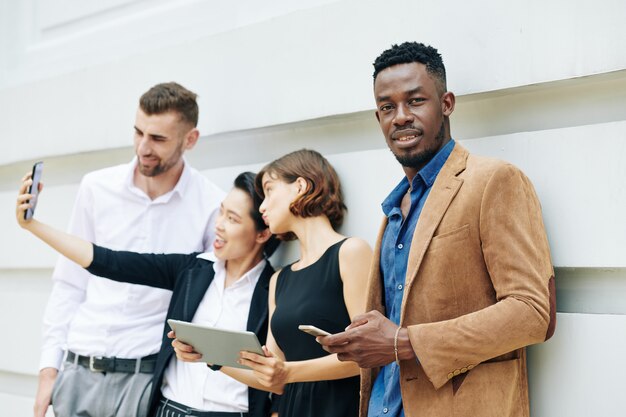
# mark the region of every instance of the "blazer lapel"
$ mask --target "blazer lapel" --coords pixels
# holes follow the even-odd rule
[[[188,293],[188,297],[185,297],[184,306],[184,321],[191,321],[210,284],[214,277],[215,271],[214,273],[213,263],[207,261],[206,264],[202,266],[200,272],[192,270],[187,271],[186,290]]]
[[[380,273],[380,264],[382,240],[387,224],[387,217],[384,216],[378,233],[378,237],[375,245],[374,252],[368,279],[368,290],[366,298],[366,311],[377,310],[384,314],[385,314],[384,291],[382,276]]]
[[[247,324],[247,330],[258,334],[267,318],[268,314],[268,305],[269,283],[271,277],[274,271],[269,262],[267,262],[265,267],[254,290],[251,302]]]
[[[438,175],[428,196],[421,213],[413,235],[408,261],[404,295],[401,310],[401,319],[404,315],[405,304],[407,299],[406,295],[418,273],[421,263],[435,231],[456,194],[464,181],[456,176],[465,169],[468,151],[457,143]]]

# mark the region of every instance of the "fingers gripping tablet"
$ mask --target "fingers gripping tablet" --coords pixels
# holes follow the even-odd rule
[[[239,355],[239,351],[246,351],[256,353],[264,356],[262,348],[257,337],[253,332],[245,331],[236,331],[216,328],[203,325],[170,319],[168,323],[176,334],[176,338],[182,342],[193,346],[195,351],[202,354],[202,361],[215,365],[220,365],[248,369],[248,368],[238,363]]]

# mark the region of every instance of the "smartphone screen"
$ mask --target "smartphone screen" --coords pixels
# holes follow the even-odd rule
[[[33,165],[32,173],[31,177],[33,181],[29,188],[28,193],[33,195],[33,198],[29,202],[33,205],[25,211],[24,216],[25,219],[28,220],[32,218],[37,204],[37,197],[39,190],[39,183],[41,178],[43,166],[43,162],[39,161]]]

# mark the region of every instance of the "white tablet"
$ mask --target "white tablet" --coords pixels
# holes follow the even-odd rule
[[[237,331],[221,329],[178,320],[169,319],[167,321],[170,327],[175,331],[177,339],[194,347],[195,350],[203,355],[201,361],[212,364],[246,369],[250,368],[237,363],[240,351],[247,351],[259,354],[264,355],[261,345],[257,337],[253,332],[247,331]]]

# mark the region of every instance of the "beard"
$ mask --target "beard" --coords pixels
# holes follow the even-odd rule
[[[168,171],[174,166],[176,165],[182,156],[183,150],[183,145],[181,141],[181,144],[171,156],[171,157],[166,160],[159,159],[159,162],[154,166],[149,166],[138,163],[138,167],[139,171],[143,176],[148,177],[155,177]]]
[[[165,172],[170,168],[162,164],[162,162],[158,162],[160,163],[155,166],[148,166],[139,164],[138,167],[141,174],[146,177],[154,177]]]
[[[443,121],[440,128],[440,129],[433,142],[432,146],[419,152],[412,154],[411,153],[405,154],[397,154],[392,151],[394,156],[403,167],[412,168],[419,170],[429,162],[437,153],[441,148],[445,135],[445,127]]]

